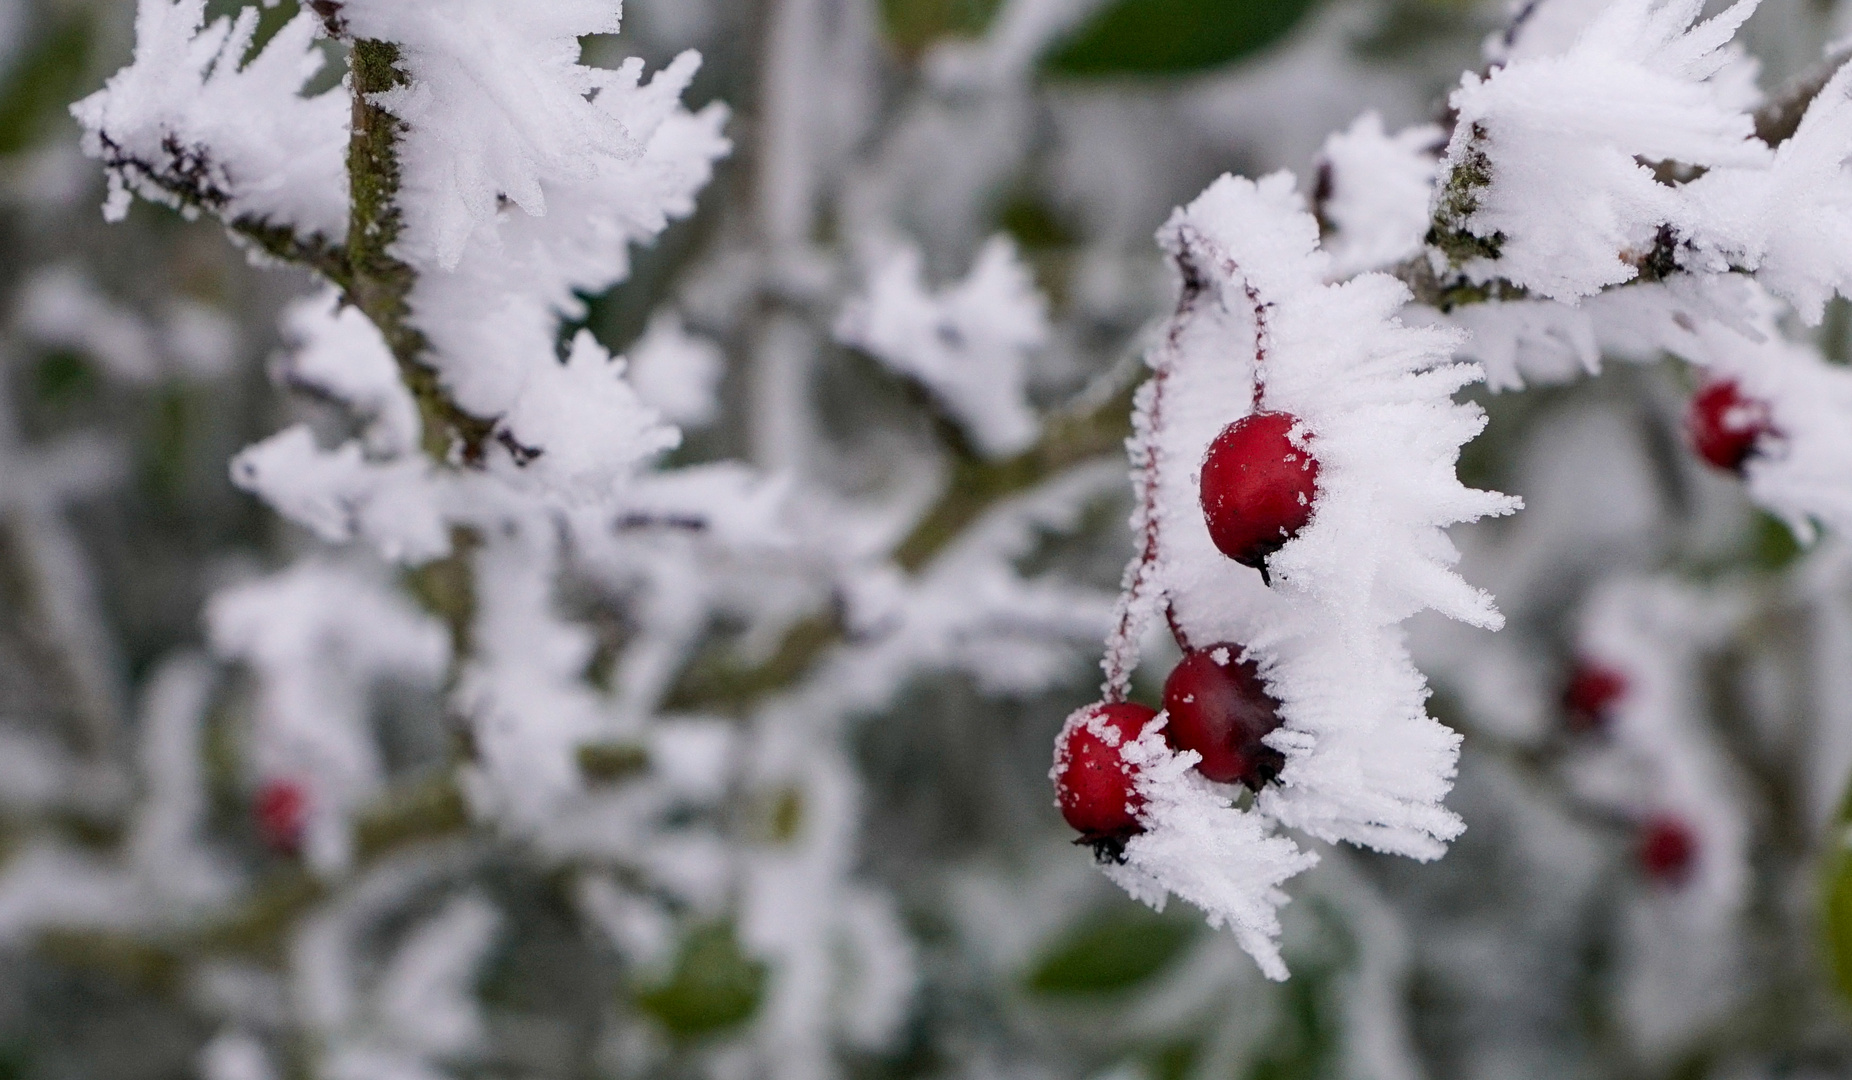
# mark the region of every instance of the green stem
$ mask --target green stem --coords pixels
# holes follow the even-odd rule
[[[395,43],[372,40],[354,41],[349,58],[354,98],[348,158],[351,204],[347,256],[349,278],[345,285],[346,297],[378,327],[400,368],[401,378],[417,402],[424,425],[425,451],[440,462],[448,460],[454,445],[465,464],[480,462],[496,422],[464,411],[449,398],[428,358],[430,343],[411,323],[409,297],[416,282],[416,271],[391,251],[404,226],[397,199],[402,177],[397,145],[405,124],[373,100],[375,96],[409,83],[399,65],[400,51]]]

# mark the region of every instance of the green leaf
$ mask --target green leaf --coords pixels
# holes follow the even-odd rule
[[[1138,908],[1122,909],[1089,918],[1068,931],[1047,950],[1028,975],[1027,988],[1034,994],[1051,997],[1072,997],[1106,995],[1128,990],[1160,973],[1180,956],[1196,933],[1195,925],[1185,920],[1163,918]]]
[[[1150,1080],[1186,1080],[1201,1053],[1201,1044],[1194,1041],[1184,1041],[1161,1046],[1150,1053],[1147,1064]]]
[[[1254,54],[1284,38],[1313,6],[1316,0],[1115,0],[1080,28],[1045,61],[1046,71],[1061,76],[1181,75],[1216,68]]]
[[[1852,786],[1842,799],[1837,825],[1829,834],[1830,847],[1825,856],[1822,897],[1824,930],[1828,959],[1836,987],[1848,999],[1852,999],[1852,841]]]
[[[1834,855],[1825,893],[1826,932],[1829,955],[1836,984],[1842,994],[1852,999],[1852,859],[1843,849]]]
[[[888,38],[903,54],[916,55],[937,40],[948,37],[975,37],[982,34],[1001,5],[1001,0],[881,0],[881,13]]]
[[[45,355],[35,366],[33,377],[34,390],[39,400],[49,406],[58,407],[89,397],[97,391],[99,381],[93,369],[80,354],[66,350],[56,350]]]
[[[1334,970],[1316,965],[1295,965],[1293,976],[1281,989],[1283,1012],[1272,1034],[1265,1040],[1266,1052],[1252,1065],[1249,1080],[1324,1080],[1339,1073],[1343,1017]]]
[[[0,1043],[0,1080],[25,1080],[29,1073],[28,1065],[29,1055],[26,1046],[19,1042]]]
[[[1766,513],[1758,513],[1751,544],[1752,560],[1757,568],[1771,572],[1778,572],[1786,568],[1802,554],[1803,550],[1789,526],[1779,519]]]
[[[1027,193],[1019,193],[1005,202],[998,212],[998,224],[1023,250],[1030,251],[1073,247],[1078,241],[1074,231],[1067,226],[1047,203]]]
[[[667,982],[638,994],[637,1005],[662,1024],[675,1039],[687,1041],[715,1034],[743,1023],[755,1013],[762,998],[767,966],[744,953],[731,922],[717,922],[695,927],[684,941],[673,973]]]
[[[70,102],[81,93],[92,45],[91,23],[84,17],[70,17],[49,29],[0,81],[0,154],[14,154],[34,144],[61,118]]]

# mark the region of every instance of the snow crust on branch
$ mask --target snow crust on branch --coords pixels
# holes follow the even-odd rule
[[[205,20],[206,0],[140,0],[137,9],[135,58],[100,90],[71,107],[84,131],[83,151],[106,164],[110,188],[104,214],[113,221],[122,219],[134,194],[193,213],[203,208],[230,222],[249,220],[338,243],[346,238],[348,197],[346,161],[351,102],[339,88],[308,98],[301,92],[326,62],[315,41],[319,20],[305,9],[275,34],[255,56],[246,61],[261,13],[256,7],[243,8],[235,19]]]
[[[378,96],[377,103],[405,124],[397,145],[403,175],[398,202],[406,224],[393,252],[419,272],[410,300],[412,322],[433,345],[432,360],[459,407],[478,416],[500,417],[513,440],[544,455],[554,441],[592,446],[590,434],[544,424],[558,322],[584,314],[582,296],[601,293],[628,274],[628,246],[653,239],[672,220],[692,213],[694,196],[730,145],[719,133],[727,114],[719,104],[691,114],[679,102],[700,61],[687,52],[645,83],[640,59],[609,71],[580,63],[580,36],[617,31],[619,6],[606,0],[570,0],[539,13],[486,0],[436,9],[371,0],[357,0],[342,8],[353,34],[397,44],[408,84]],[[566,483],[568,489],[596,480],[595,470]],[[522,408],[530,392],[543,403]]]
[[[715,420],[719,412],[718,388],[724,372],[724,354],[710,338],[689,331],[678,313],[664,309],[652,317],[642,338],[629,350],[626,377],[639,398],[673,424],[699,429]]]
[[[1289,173],[1254,181],[1224,176],[1166,225],[1159,238],[1182,274],[1178,311],[1148,359],[1156,374],[1139,395],[1132,449],[1139,506],[1132,523],[1142,549],[1128,570],[1122,620],[1107,655],[1108,695],[1123,694],[1143,625],[1167,610],[1178,633],[1196,648],[1231,641],[1258,665],[1285,725],[1266,740],[1288,758],[1278,783],[1262,789],[1250,814],[1330,840],[1344,840],[1422,859],[1436,858],[1463,826],[1441,803],[1454,773],[1459,737],[1425,714],[1426,684],[1409,659],[1400,622],[1426,609],[1487,629],[1501,624],[1490,598],[1459,579],[1445,526],[1516,510],[1517,499],[1463,487],[1453,472],[1459,449],[1484,426],[1481,410],[1452,401],[1453,392],[1481,378],[1479,367],[1452,361],[1457,334],[1402,325],[1395,315],[1409,297],[1404,285],[1379,273],[1327,285],[1328,262]],[[1260,408],[1299,418],[1299,438],[1321,464],[1312,520],[1269,561],[1274,585],[1218,552],[1209,536],[1199,495],[1199,462],[1222,427]],[[1157,885],[1213,896],[1169,836],[1189,815],[1160,810],[1126,854]],[[1218,867],[1224,905],[1234,888],[1258,898],[1286,873],[1265,875],[1225,858]],[[1155,773],[1154,806],[1202,804],[1203,794],[1169,796],[1174,766]],[[1211,912],[1258,933],[1265,929],[1231,907]],[[1276,871],[1296,865],[1284,856],[1272,857]]]
[[[368,458],[391,459],[418,451],[423,430],[415,401],[402,383],[398,366],[377,327],[359,309],[344,305],[337,290],[330,288],[291,303],[281,315],[280,324],[286,348],[272,363],[272,376],[279,382],[342,403],[364,427],[361,440]]]
[[[1482,77],[1468,73],[1450,100],[1458,118],[1446,157],[1448,182],[1436,196],[1436,223],[1471,239],[1469,257],[1457,260],[1474,280],[1500,278],[1550,299],[1573,300],[1634,279],[1667,228],[1679,239],[1694,236],[1706,223],[1688,192],[1656,180],[1651,163],[1671,162],[1686,167],[1767,170],[1771,151],[1755,137],[1743,79],[1722,74],[1740,57],[1729,40],[1758,2],[1745,0],[1693,27],[1703,0],[1618,0],[1601,11],[1564,52],[1516,59]]]
[[[513,9],[497,0],[462,0],[437,9],[382,0],[345,0],[340,14],[354,37],[395,43],[410,83],[375,96],[375,102],[406,123],[410,137],[401,155],[403,174],[400,204],[407,230],[403,251],[410,261],[455,270],[478,229],[492,228],[507,200],[532,217],[548,214],[548,188],[561,183],[589,183],[643,158],[652,118],[636,112],[630,94],[641,66],[640,60],[617,72],[579,63],[581,36],[619,32],[621,6],[608,0],[558,0],[541,8]]]
[[[1446,133],[1436,124],[1414,125],[1390,136],[1379,113],[1371,110],[1358,117],[1349,128],[1328,136],[1320,155],[1314,195],[1321,224],[1330,231],[1321,242],[1330,259],[1328,275],[1335,280],[1393,265],[1419,254],[1431,223],[1429,206],[1440,164],[1436,151],[1446,143]]]
[[[374,544],[387,559],[417,564],[446,555],[451,550],[444,496],[451,485],[426,458],[416,453],[381,462],[368,461],[361,443],[353,440],[331,450],[322,450],[308,425],[300,423],[247,448],[232,460],[232,478],[238,486],[259,495],[280,513],[333,544],[363,538]]]
[[[935,292],[925,288],[922,275],[923,256],[916,247],[903,247],[890,254],[872,273],[867,296],[845,307],[835,329],[840,340],[868,352],[897,373],[916,379],[943,404],[985,456],[999,457],[1022,450],[1035,440],[1041,425],[1026,395],[1029,355],[1047,342],[1049,331],[1045,301],[1009,238],[998,236],[986,243],[965,280]]]
[[[1852,152],[1852,67],[1842,67],[1811,102],[1794,134],[1777,146],[1765,168],[1714,168],[1685,186],[1702,226],[1693,233],[1694,252],[1685,258],[1686,266],[1710,272],[1746,269],[1771,292],[1792,304],[1807,325],[1819,325],[1826,301],[1852,283],[1852,174],[1846,167]]]
[[[532,485],[575,502],[595,502],[607,496],[649,459],[680,444],[681,433],[645,404],[624,379],[625,363],[620,359],[615,361],[587,329],[576,333],[565,362],[539,367],[502,423],[509,432],[550,432],[536,458],[497,461],[513,466],[503,472],[515,485]]]
[[[598,695],[582,678],[596,643],[586,628],[566,623],[553,613],[552,593],[558,568],[556,540],[545,524],[539,524],[527,535],[489,547],[475,558],[478,595],[472,658],[456,691],[459,703],[474,722],[477,765],[465,771],[466,788],[485,817],[503,819],[519,828],[536,829],[583,787],[576,750],[606,732],[605,711]]]

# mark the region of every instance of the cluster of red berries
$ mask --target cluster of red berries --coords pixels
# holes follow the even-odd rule
[[[1221,553],[1267,576],[1266,560],[1310,522],[1318,472],[1318,461],[1292,435],[1300,420],[1283,412],[1257,412],[1228,425],[1209,446],[1201,466],[1200,499],[1210,537]],[[1222,643],[1186,652],[1165,683],[1163,701],[1168,720],[1163,734],[1171,749],[1198,753],[1197,771],[1217,783],[1240,783],[1257,791],[1282,770],[1285,758],[1262,740],[1281,725],[1277,701],[1267,693],[1255,662],[1241,659],[1240,645]],[[1072,715],[1057,740],[1054,775],[1058,804],[1066,820],[1103,857],[1116,857],[1126,839],[1142,831],[1143,798],[1137,791],[1135,767],[1123,758],[1122,745],[1137,738],[1158,712],[1139,703],[1099,703]]]
[[[1686,418],[1687,434],[1696,453],[1708,463],[1721,470],[1741,474],[1749,459],[1764,450],[1764,438],[1777,434],[1768,402],[1745,396],[1734,380],[1721,380],[1707,384],[1692,398]]]
[[[1163,698],[1168,720],[1162,734],[1173,751],[1194,751],[1200,756],[1195,768],[1208,779],[1221,783],[1239,782],[1256,791],[1276,777],[1285,763],[1282,755],[1262,740],[1279,726],[1278,702],[1267,693],[1254,662],[1239,659],[1240,646],[1221,644],[1187,652],[1166,681]],[[1158,711],[1139,703],[1097,704],[1072,715],[1057,740],[1054,774],[1058,803],[1066,821],[1103,857],[1114,856],[1126,839],[1142,831],[1143,796],[1137,791],[1138,768],[1122,756],[1123,744],[1138,739]]]

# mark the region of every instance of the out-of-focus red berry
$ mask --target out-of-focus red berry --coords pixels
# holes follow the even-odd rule
[[[1695,833],[1683,819],[1670,815],[1655,815],[1640,828],[1637,855],[1641,868],[1650,879],[1663,884],[1678,885],[1689,877],[1699,854],[1699,845]]]
[[[271,780],[261,787],[254,801],[253,812],[260,837],[267,847],[278,854],[295,855],[300,850],[308,812],[308,795],[303,786],[292,780]]]
[[[1692,399],[1686,419],[1687,431],[1693,448],[1700,457],[1718,469],[1740,473],[1748,459],[1756,453],[1760,439],[1775,432],[1767,402],[1744,396],[1734,380],[1721,380],[1704,385]]]
[[[1576,732],[1592,732],[1604,729],[1611,718],[1612,710],[1627,694],[1630,685],[1626,675],[1615,668],[1598,662],[1585,660],[1576,663],[1563,697],[1569,727]]]

